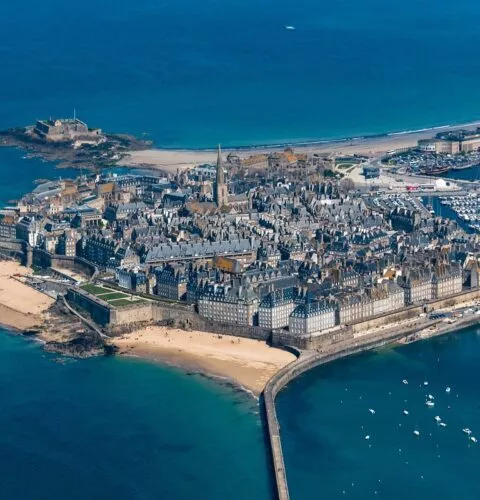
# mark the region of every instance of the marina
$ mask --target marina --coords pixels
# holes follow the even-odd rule
[[[449,207],[455,214],[458,219],[463,222],[473,231],[480,232],[480,198],[476,192],[471,192],[461,197],[455,196],[443,196],[439,198],[440,204],[443,206]]]

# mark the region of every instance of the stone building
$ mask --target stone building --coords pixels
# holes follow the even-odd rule
[[[258,297],[250,286],[209,285],[198,299],[198,311],[200,315],[210,320],[227,323],[252,326],[257,323],[258,301]]]
[[[341,325],[348,325],[363,320],[367,317],[366,314],[370,315],[372,313],[371,300],[365,293],[352,293],[344,294],[338,297],[338,313],[339,317],[338,322]]]
[[[432,299],[432,278],[431,269],[423,267],[421,268],[408,269],[406,275],[399,278],[399,285],[405,289],[405,305],[417,304],[421,304]]]
[[[156,295],[173,300],[182,300],[186,299],[188,277],[184,266],[177,264],[167,264],[162,268],[160,267],[155,269],[156,281]]]
[[[401,208],[396,208],[390,212],[389,217],[393,230],[400,231],[411,232],[416,230],[420,227],[421,221],[421,216],[418,211]]]
[[[463,281],[463,273],[460,265],[450,264],[441,264],[435,268],[432,278],[432,299],[439,299],[453,295],[462,291]]]
[[[298,305],[289,317],[289,331],[295,335],[310,335],[317,334],[336,326],[336,314],[335,305],[331,302],[326,300],[322,300]]]
[[[16,217],[12,215],[4,215],[0,220],[0,238],[7,239],[16,239],[17,232],[16,227],[15,220],[16,222]]]
[[[86,123],[75,117],[74,118],[64,119],[59,119],[37,120],[33,131],[41,139],[52,142],[85,140],[83,142],[99,142],[103,140],[103,137],[101,129],[90,130]]]
[[[268,329],[278,329],[287,327],[289,323],[289,319],[290,315],[294,310],[298,304],[304,301],[304,293],[299,287],[290,287],[276,290],[275,290],[266,295],[259,304],[258,315],[259,326]]]
[[[136,269],[132,269],[116,268],[115,273],[116,279],[120,287],[140,293],[147,293],[147,278],[146,273],[142,270]]]
[[[369,289],[369,296],[372,302],[372,308],[371,315],[375,316],[389,313],[402,308],[405,304],[405,291],[399,286],[394,283],[389,282],[383,283]]]
[[[77,253],[77,244],[80,238],[79,234],[73,229],[69,229],[64,232],[58,239],[57,248],[57,254],[64,255],[70,257],[75,257]]]

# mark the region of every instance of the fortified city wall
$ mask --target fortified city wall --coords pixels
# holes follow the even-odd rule
[[[121,307],[112,307],[100,299],[79,288],[70,288],[67,293],[68,301],[87,312],[94,321],[114,334],[118,332],[126,332],[153,322],[166,324],[189,330],[194,330],[266,341],[270,339],[270,331],[259,327],[252,327],[220,323],[208,320],[198,315],[192,306],[151,300],[144,303]]]
[[[305,336],[303,337],[293,336],[287,332],[273,332],[272,337],[273,346],[292,345],[300,349],[309,350],[327,346],[352,339],[370,330],[383,326],[391,326],[397,323],[413,318],[417,317],[425,311],[423,305],[421,306],[411,306],[396,312],[375,317],[354,323],[344,328],[335,330],[314,336]],[[457,295],[426,303],[428,311],[443,309],[474,300],[480,299],[480,289],[476,289],[463,292]]]
[[[5,257],[18,259],[24,264],[26,259],[25,245],[22,240],[15,240],[0,238],[0,255]]]
[[[39,267],[45,268],[49,268],[53,267],[61,269],[69,269],[85,275],[91,277],[96,273],[97,269],[93,263],[81,257],[72,257],[61,255],[54,255],[42,249],[35,248],[33,251],[33,264]]]
[[[111,309],[109,327],[114,331],[136,323],[147,323],[151,322],[167,324],[189,330],[195,330],[218,334],[235,336],[266,341],[270,339],[270,331],[259,327],[253,327],[220,323],[208,320],[198,315],[192,307],[180,306],[176,307],[172,305],[159,302],[150,302],[149,304],[143,305],[134,305],[126,307]]]

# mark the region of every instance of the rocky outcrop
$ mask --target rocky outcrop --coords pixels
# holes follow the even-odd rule
[[[84,333],[72,339],[65,341],[50,341],[45,344],[44,349],[48,352],[53,352],[63,355],[81,358],[103,355],[112,355],[116,353],[117,349],[115,346],[107,343],[96,334],[88,333]]]

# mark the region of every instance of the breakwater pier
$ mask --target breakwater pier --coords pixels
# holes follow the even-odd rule
[[[263,394],[265,417],[267,422],[275,484],[278,500],[290,500],[290,497],[281,441],[280,429],[275,406],[275,399],[278,393],[290,382],[310,369],[339,359],[382,347],[408,338],[424,328],[415,327],[410,329],[400,329],[396,332],[364,338],[329,346],[328,349],[313,351],[299,351],[299,358],[286,366],[274,375],[267,384]],[[480,317],[475,315],[455,324],[442,324],[432,336],[437,336],[478,324]],[[415,339],[421,340],[422,336]]]

